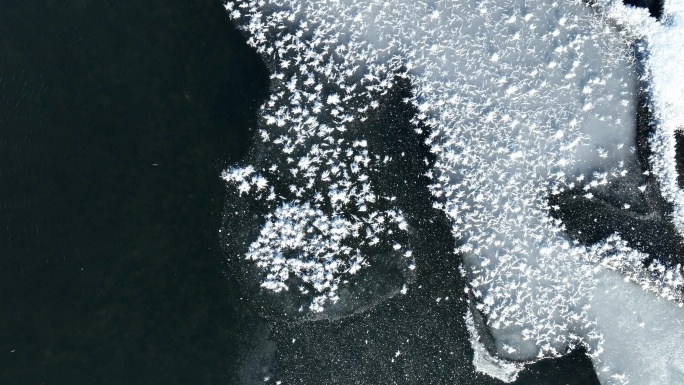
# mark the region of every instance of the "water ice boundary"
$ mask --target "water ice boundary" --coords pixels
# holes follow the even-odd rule
[[[309,174],[309,178],[329,178],[338,188],[329,189],[327,195],[308,196],[307,186],[293,181],[290,200],[281,201],[262,229],[262,235],[250,247],[247,257],[267,271],[263,287],[274,291],[287,290],[285,283],[291,273],[310,283],[318,294],[310,307],[313,312],[322,312],[327,301],[337,302],[337,288],[342,277],[352,275],[364,266],[363,254],[346,244],[350,241],[372,242],[408,229],[400,212],[394,209],[378,210],[371,185],[353,183],[364,180],[363,169],[383,160],[374,159],[366,150],[362,139],[349,143],[332,140],[327,149],[318,148],[302,157],[301,152],[311,141],[311,136],[327,139],[341,132],[356,119],[363,120],[367,109],[377,107],[377,96],[392,85],[392,74],[407,76],[423,90],[429,88],[411,70],[411,62],[374,48],[372,43],[366,46],[340,45],[341,35],[323,21],[311,36],[306,20],[298,20],[297,12],[288,13],[287,7],[262,13],[256,2],[245,2],[227,6],[234,20],[243,17],[240,12],[249,14],[249,24],[243,24],[251,43],[262,55],[281,59],[270,62],[274,83],[274,94],[265,107],[263,115],[268,130],[260,130],[264,142],[284,127],[297,133],[281,135],[272,141],[282,146],[284,159],[272,163],[276,167],[296,162],[297,167],[287,170],[296,177],[297,173]],[[681,266],[671,270],[654,262],[646,272],[641,266],[644,255],[631,249],[619,237],[615,236],[584,251],[566,243],[552,243],[539,249],[540,266],[560,266],[550,257],[571,251],[574,260],[564,267],[581,269],[588,280],[602,268],[615,269],[647,289],[674,300],[681,285]],[[507,306],[499,306],[511,289],[500,278],[511,271],[504,257],[491,261],[486,250],[476,251],[484,245],[474,238],[482,235],[455,227],[456,236],[469,240],[458,250],[468,255],[480,256],[470,262],[472,279],[470,286],[478,300],[479,309],[489,316],[488,323],[496,329],[498,312],[501,323],[522,318],[530,313],[514,307],[527,304],[524,298]],[[662,84],[668,71],[654,69],[657,55],[651,54],[646,62],[647,74],[657,133],[651,139],[653,172],[657,175],[665,198],[674,206],[674,218],[682,206],[674,164],[674,130],[682,125],[661,123],[678,121],[677,107],[661,102]],[[578,316],[580,330],[594,342],[573,338],[554,343],[546,326],[529,322],[526,339],[535,341],[541,357],[560,354],[567,344],[584,343],[595,353],[599,352],[601,336],[592,330],[586,311],[580,307],[563,316]],[[649,51],[655,53],[661,28],[638,12],[613,2],[598,2],[607,16],[625,25],[630,33],[641,33]],[[223,177],[238,186],[241,193],[254,193],[257,198],[279,201],[267,178],[248,166],[227,170]],[[457,223],[468,210],[462,203],[442,200],[443,196],[454,192],[453,176],[448,176],[450,165],[436,166],[434,190],[437,204]],[[422,95],[418,91],[412,101],[421,112],[416,118],[433,128],[445,126],[434,117],[444,112],[429,92]],[[546,222],[544,202],[534,200],[525,213],[527,218],[540,218],[540,224],[550,235],[562,230],[562,224]],[[299,78],[288,67],[307,54],[307,61],[321,63],[320,68],[307,69],[308,79]],[[341,160],[341,171],[330,176],[318,167],[327,158]],[[435,138],[446,133],[435,130],[436,134],[429,139],[436,154],[450,149]],[[567,286],[551,292],[559,295],[591,293],[591,288],[571,289]],[[586,185],[605,183],[607,174],[624,172],[616,167],[601,173]],[[530,278],[541,272],[536,266],[522,266],[521,276]],[[389,246],[410,260],[410,250],[391,240]],[[309,203],[329,200],[333,215]],[[301,31],[276,30],[278,25],[294,25],[300,23]],[[553,190],[567,188],[567,183],[558,179],[549,187]],[[304,250],[305,258],[286,256],[293,250]],[[514,159],[526,156],[514,148],[507,155]],[[672,8],[666,4],[664,20],[672,20]],[[480,193],[465,204],[481,205]],[[514,84],[504,90],[508,97],[518,91]],[[514,351],[522,341],[502,346]],[[351,217],[346,214],[350,209],[363,214]],[[547,193],[548,183],[540,183],[544,190],[537,197]],[[334,258],[338,251],[347,256],[341,259]],[[497,288],[504,288],[504,294],[494,295]],[[475,116],[484,112],[473,105]],[[292,5],[306,10],[306,3]],[[480,262],[485,269],[471,269]],[[357,111],[350,111],[349,105],[359,106]],[[475,218],[481,218],[481,212],[474,210]],[[409,271],[416,267],[412,262],[408,262]],[[500,59],[493,53],[491,59],[495,62]],[[572,132],[565,132],[566,137],[574,138]],[[554,318],[558,315],[550,313],[545,319]],[[311,289],[300,285],[302,293]],[[559,280],[547,274],[545,279]],[[312,229],[322,229],[324,236]],[[678,88],[667,86],[667,92]],[[303,114],[310,106],[312,113]],[[681,233],[681,224],[674,221]],[[600,81],[592,86],[601,88]],[[359,83],[362,91],[354,90]],[[328,122],[321,125],[317,118]]]
[[[600,0],[595,3],[601,8],[607,17],[616,22],[639,39],[638,48],[644,55],[644,80],[648,86],[646,90],[649,96],[650,107],[653,112],[653,124],[655,131],[649,140],[652,153],[650,164],[660,183],[662,194],[674,207],[670,218],[680,233],[684,235],[684,193],[677,184],[676,155],[676,131],[684,129],[684,82],[680,79],[684,69],[682,62],[684,55],[684,4],[680,1],[666,1],[663,14],[660,22],[649,16],[646,9],[624,6],[618,1]]]

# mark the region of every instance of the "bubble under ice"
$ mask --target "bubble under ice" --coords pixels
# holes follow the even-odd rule
[[[272,66],[272,99],[264,106],[263,142],[279,141],[285,160],[274,165],[289,165],[291,174],[309,174],[290,190],[296,197],[307,196],[316,182],[325,182],[337,165],[325,164],[325,156],[369,159],[342,165],[335,186],[316,198],[334,205],[341,197],[358,197],[355,187],[364,168],[376,161],[357,144],[345,143],[343,133],[366,116],[397,75],[409,77],[414,91],[411,101],[420,111],[416,119],[430,126],[428,143],[438,158],[432,175],[435,204],[452,219],[454,235],[459,239],[476,308],[485,315],[501,358],[526,360],[561,354],[579,344],[585,344],[598,363],[605,339],[621,337],[604,335],[591,310],[597,296],[605,298],[596,288],[606,269],[617,269],[628,279],[673,300],[682,279],[680,270],[668,271],[658,283],[638,267],[642,257],[615,238],[590,249],[574,244],[563,235],[562,223],[549,218],[545,196],[581,186],[591,200],[592,189],[629,172],[622,163],[631,158],[635,81],[625,33],[620,35],[584,4],[504,1],[403,3],[305,2],[243,2],[227,3],[231,16],[248,33],[250,41]],[[264,287],[279,289],[292,272],[299,274],[297,259],[285,264],[277,258],[281,240],[262,246],[252,244],[263,257],[258,261],[271,272]],[[328,298],[334,300],[336,283],[352,268],[336,269],[350,259],[333,254],[320,263],[331,273],[314,282],[327,294],[312,305],[312,310],[320,311]],[[234,169],[224,176],[245,192],[265,189],[269,181],[245,176],[244,169]],[[630,376],[629,360],[600,372],[603,383],[618,382]],[[355,205],[373,213],[373,202],[362,198]],[[328,143],[329,150],[312,163],[321,150],[319,143]],[[296,205],[310,209],[311,201],[303,198]],[[346,226],[361,228],[370,221],[361,218],[360,224]],[[397,231],[406,231],[406,225],[396,221]],[[282,200],[280,207],[292,207],[292,203]],[[314,217],[329,215],[314,210]],[[669,302],[675,314],[682,311]],[[295,218],[281,219],[282,226]],[[372,185],[364,189],[372,196]],[[282,134],[273,141],[274,132]]]

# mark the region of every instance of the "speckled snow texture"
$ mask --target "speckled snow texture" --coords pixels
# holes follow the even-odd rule
[[[654,133],[650,138],[650,145],[653,151],[650,161],[653,170],[659,181],[663,195],[673,205],[672,220],[680,234],[684,235],[684,192],[678,187],[676,165],[675,136],[676,130],[684,130],[684,0],[665,0],[663,14],[660,21],[650,17],[647,10],[623,5],[621,1],[611,0],[598,0],[597,5],[602,8],[607,16],[618,23],[640,40],[638,47],[644,56],[645,78],[648,85],[647,91],[650,108],[653,114]]]
[[[313,311],[323,311],[327,300],[336,300],[335,290],[341,279],[363,268],[364,257],[345,241],[392,243],[392,234],[408,229],[399,210],[378,210],[377,202],[391,197],[376,198],[364,170],[379,161],[362,144],[363,137],[349,138],[345,133],[352,127],[358,128],[397,77],[408,77],[414,94],[409,101],[417,108],[416,127],[429,126],[427,143],[437,160],[430,174],[434,204],[451,218],[458,251],[464,258],[469,290],[492,333],[500,359],[528,360],[559,355],[581,344],[597,360],[604,337],[590,313],[598,275],[607,270],[619,271],[626,286],[635,283],[670,300],[674,309],[682,283],[681,267],[668,271],[656,262],[650,271],[644,271],[641,262],[646,256],[631,249],[616,235],[588,249],[565,237],[562,222],[550,218],[546,197],[569,188],[583,188],[586,198],[593,199],[592,190],[628,173],[623,163],[633,159],[635,69],[629,52],[629,31],[619,33],[582,2],[516,1],[512,0],[397,2],[279,0],[227,2],[229,16],[247,33],[248,41],[264,58],[272,72],[272,96],[262,109],[261,140],[282,149],[281,159],[274,160],[274,168],[299,177],[286,198],[267,193],[269,181],[260,181],[257,171],[246,168],[229,169],[223,176],[245,193],[276,201],[278,209],[268,217],[259,239],[252,244],[247,255],[268,273],[263,286],[281,291],[292,273],[312,282],[320,294],[310,306]],[[309,229],[317,222],[338,230],[293,239],[292,234]],[[616,367],[607,372],[619,379],[626,367]],[[383,223],[371,229],[376,217]],[[284,250],[298,250],[286,258]]]

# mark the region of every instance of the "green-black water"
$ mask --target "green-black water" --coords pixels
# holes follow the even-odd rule
[[[219,1],[88,2],[84,1],[0,1],[0,210],[3,223],[0,238],[0,384],[230,384],[234,364],[239,360],[237,347],[245,344],[253,324],[252,315],[240,302],[234,282],[227,278],[217,235],[225,190],[218,176],[221,169],[244,154],[257,107],[267,87],[267,73],[226,17]]]

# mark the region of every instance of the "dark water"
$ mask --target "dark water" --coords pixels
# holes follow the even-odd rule
[[[225,189],[218,177],[221,169],[244,155],[256,109],[268,84],[266,71],[229,22],[219,1],[0,1],[0,255],[0,384],[229,384],[242,346],[253,322],[250,310],[241,305],[234,281],[225,278],[225,266],[217,238]]]
[[[240,259],[241,242],[223,248],[218,229],[250,227],[259,222],[245,207],[236,206],[236,216],[223,218],[225,204],[236,204],[218,177],[221,169],[246,157],[259,103],[267,93],[268,75],[264,66],[232,26],[219,0],[86,2],[74,0],[33,2],[4,0],[0,4],[0,284],[0,384],[253,384],[282,379],[288,384],[360,384],[498,383],[472,372],[470,349],[462,319],[465,305],[448,226],[442,214],[432,210],[423,184],[405,188],[402,174],[416,171],[416,164],[399,164],[385,188],[397,190],[421,230],[414,236],[420,274],[408,295],[389,300],[372,309],[340,320],[311,323],[286,322],[261,308],[244,279]],[[524,371],[517,384],[597,384],[590,361],[579,352],[561,359],[544,361]],[[384,125],[408,132],[410,113],[390,103],[376,119]],[[389,151],[421,151],[400,135],[377,134],[376,141],[391,141]],[[390,362],[395,350],[403,351],[402,359]],[[435,297],[452,299],[437,303]]]
[[[637,7],[647,8],[649,10],[649,14],[653,17],[660,19],[662,15],[663,11],[663,6],[664,0],[623,0],[623,3],[626,4]]]

